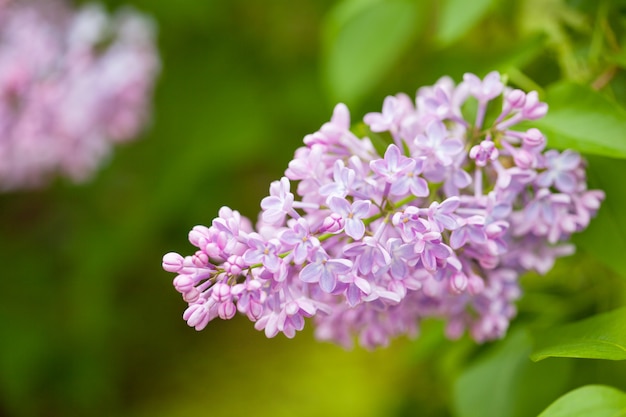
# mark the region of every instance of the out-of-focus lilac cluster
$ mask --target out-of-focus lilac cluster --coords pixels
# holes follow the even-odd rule
[[[64,175],[77,182],[86,181],[110,152],[113,144],[136,137],[149,118],[152,88],[160,65],[154,41],[154,28],[150,19],[130,9],[121,10],[111,18],[101,6],[87,5],[74,12],[61,0],[42,0],[16,1],[0,1],[0,190],[38,187],[45,184],[56,174]]]
[[[198,250],[190,257],[168,252],[163,259],[163,269],[177,274],[172,283],[189,305],[183,315],[189,326],[201,331],[213,318],[231,319],[239,310],[270,338],[282,331],[289,338],[303,328],[305,318],[314,317],[317,338],[351,346],[354,337],[367,348],[388,344],[390,338],[401,334],[416,335],[421,320],[433,316],[447,321],[446,336],[458,339],[466,330],[478,343],[503,336],[516,310],[513,302],[520,296],[519,276],[530,269],[543,274],[550,270],[556,258],[573,253],[572,245],[565,243],[572,233],[585,229],[604,197],[603,191],[587,190],[584,161],[575,151],[544,151],[546,139],[539,129],[515,130],[516,123],[542,118],[548,110],[535,93],[506,87],[496,71],[482,79],[467,73],[459,85],[444,77],[433,86],[419,89],[415,102],[403,94],[385,98],[382,113],[368,113],[358,130],[368,131],[367,137],[359,138],[352,132],[348,109],[342,103],[336,106],[331,120],[318,131],[304,138],[305,146],[298,149],[283,178],[271,184],[270,195],[261,201],[262,212],[254,232],[250,221],[225,206],[209,227],[195,226],[188,239]]]

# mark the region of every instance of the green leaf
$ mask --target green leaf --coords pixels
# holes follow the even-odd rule
[[[371,89],[399,59],[418,32],[420,26],[419,21],[421,16],[419,3],[406,0],[368,1],[352,1],[340,3],[329,15],[325,27],[324,54],[325,61],[324,71],[327,84],[333,99],[353,104],[367,94]]]
[[[540,120],[533,121],[533,125],[543,131],[547,138],[549,146],[562,149],[571,148],[583,153],[601,155],[616,158],[626,158],[626,110],[595,91],[584,86],[566,82],[562,82],[552,86],[547,92],[548,114]]]
[[[465,35],[487,12],[490,7],[494,2],[494,0],[474,0],[470,1],[462,0],[446,0],[442,2],[436,36],[437,41],[443,46],[451,44]]]
[[[519,417],[535,415],[547,406],[554,398],[562,393],[570,373],[571,361],[550,361],[534,364],[528,357],[531,350],[530,338],[525,330],[511,333],[491,351],[467,369],[456,382],[454,388],[455,417]]]
[[[616,388],[600,385],[587,385],[574,390],[564,395],[558,399],[537,417],[626,417],[626,394]]]
[[[590,318],[558,328],[544,331],[535,335],[535,348],[531,356],[531,360],[538,361],[550,357],[586,358],[616,360],[626,360],[626,307],[595,316]]]
[[[574,235],[574,243],[626,279],[626,224],[626,211],[622,208],[626,207],[626,194],[624,190],[622,179],[626,170],[626,160],[617,159],[595,156],[587,156],[588,166],[587,171],[590,188],[600,189],[605,192],[606,198],[602,205],[596,218],[592,219],[588,228],[583,233]]]

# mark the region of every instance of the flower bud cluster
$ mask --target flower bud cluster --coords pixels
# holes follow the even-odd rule
[[[110,17],[101,6],[86,5],[74,12],[61,0],[0,1],[0,139],[0,191],[43,186],[57,173],[79,182],[87,180],[111,150],[113,144],[129,140],[138,135],[148,118],[153,84],[160,65],[154,41],[154,29],[151,21],[137,12],[125,9]]]
[[[195,226],[188,237],[197,250],[191,257],[168,252],[163,258],[163,269],[176,274],[174,285],[189,305],[183,316],[189,325],[201,331],[215,317],[229,319],[239,310],[270,338],[281,332],[290,338],[304,326],[305,318],[314,317],[316,338],[351,346],[355,337],[367,349],[387,344],[392,336],[417,334],[420,321],[431,316],[446,320],[446,336],[458,339],[466,330],[478,343],[503,336],[516,312],[514,302],[521,295],[517,279],[529,269],[543,274],[550,270],[556,258],[572,253],[574,247],[566,242],[572,233],[585,229],[604,197],[603,191],[587,190],[584,162],[575,151],[544,151],[546,139],[538,129],[514,130],[518,122],[535,120],[547,114],[547,105],[539,101],[536,92],[527,93],[505,86],[496,71],[481,79],[470,73],[456,86],[448,77],[418,91],[415,102],[403,94],[386,98],[381,113],[368,113],[358,131],[368,130],[367,136],[359,137],[352,131],[348,109],[342,104],[337,105],[330,121],[303,140],[305,145],[297,150],[283,178],[270,184],[270,195],[261,201],[262,210],[254,232],[251,222],[225,206],[209,227]]]

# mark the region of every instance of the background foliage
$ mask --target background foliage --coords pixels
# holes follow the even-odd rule
[[[451,0],[431,1],[403,0],[195,1],[127,0],[129,4],[155,16],[164,67],[157,90],[153,124],[140,141],[121,147],[89,185],[76,186],[61,180],[45,190],[0,195],[0,416],[184,416],[195,415],[320,416],[542,416],[571,415],[585,403],[594,417],[625,409],[626,385],[626,303],[626,194],[623,188],[626,164],[626,2],[618,0]],[[558,262],[550,275],[524,277],[525,294],[509,335],[501,341],[480,346],[466,339],[456,342],[445,341],[440,323],[425,322],[418,340],[396,340],[390,348],[371,352],[357,349],[349,353],[336,346],[314,342],[309,328],[293,340],[264,338],[246,319],[212,323],[198,334],[180,319],[185,305],[171,287],[171,276],[160,269],[160,257],[168,251],[190,252],[185,234],[195,224],[208,223],[225,204],[254,219],[271,180],[279,178],[305,134],[313,132],[328,119],[336,100],[347,103],[355,120],[380,108],[385,95],[413,91],[448,74],[458,81],[466,71],[483,75],[494,69],[504,72],[513,86],[537,90],[552,108],[541,124],[552,146],[574,148],[587,154],[591,187],[606,189],[607,200],[589,230],[575,238],[578,254]],[[106,1],[112,9],[123,2]]]

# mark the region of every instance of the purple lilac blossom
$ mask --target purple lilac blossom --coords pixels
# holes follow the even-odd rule
[[[270,186],[270,195],[261,202],[263,212],[255,228],[270,233],[254,233],[251,223],[237,212],[223,206],[211,227],[195,226],[189,240],[198,250],[191,257],[168,252],[163,259],[163,269],[175,273],[174,286],[188,304],[182,318],[199,331],[215,318],[229,319],[239,310],[270,338],[281,332],[290,338],[305,325],[305,318],[312,318],[316,337],[350,347],[355,339],[366,348],[387,345],[391,338],[401,335],[416,336],[421,320],[435,317],[446,321],[446,335],[453,340],[466,332],[479,343],[502,337],[516,313],[515,302],[520,296],[519,276],[530,270],[545,275],[558,257],[572,255],[574,248],[568,241],[571,234],[585,229],[605,198],[601,190],[587,190],[584,161],[575,151],[544,151],[547,139],[539,129],[515,130],[516,123],[540,118],[548,111],[535,92],[527,93],[504,85],[498,72],[492,72],[483,79],[468,73],[457,86],[448,77],[418,91],[414,105],[404,94],[386,98],[382,112],[364,116],[371,132],[387,132],[392,141],[380,155],[367,137],[359,138],[349,130],[350,118],[346,105],[338,104],[330,121],[317,132],[305,137],[305,146],[297,150],[283,178]],[[475,108],[478,103],[479,115],[466,118],[466,108]],[[298,181],[296,194],[290,192],[292,181]],[[494,108],[495,99],[502,102],[501,108]]]
[[[154,41],[154,24],[145,16],[127,7],[110,17],[100,5],[84,5],[74,12],[63,0],[39,0],[25,1],[9,0],[0,3],[0,161],[0,191],[44,186],[58,173],[76,182],[86,181],[110,153],[114,144],[132,139],[140,133],[149,119],[152,88],[160,65]]]

